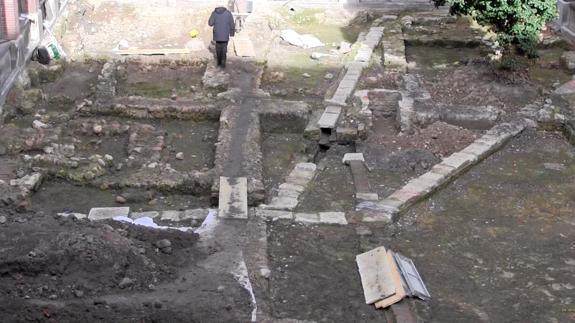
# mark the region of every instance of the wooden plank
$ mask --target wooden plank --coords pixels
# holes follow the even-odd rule
[[[389,263],[385,247],[380,247],[356,256],[356,260],[358,267],[364,292],[366,304],[372,304],[380,300],[394,295],[396,292],[392,274],[388,261]]]
[[[185,48],[178,48],[174,49],[162,48],[156,49],[132,49],[118,50],[113,52],[120,55],[159,55],[180,54],[190,54],[192,50]]]
[[[394,259],[392,251],[387,251],[387,261],[392,277],[394,287],[395,291],[395,294],[382,300],[375,303],[376,308],[385,308],[402,300],[406,296],[406,292],[402,284],[402,280],[401,275],[397,266]]]

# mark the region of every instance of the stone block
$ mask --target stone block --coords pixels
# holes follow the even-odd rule
[[[243,177],[234,178],[220,177],[219,198],[219,209],[218,216],[224,218],[229,218],[248,219],[248,207],[247,184],[247,178]]]
[[[283,183],[279,185],[279,190],[294,191],[301,193],[305,190],[305,186],[291,183]]]
[[[422,198],[427,194],[431,193],[433,191],[445,182],[448,178],[448,176],[443,175],[435,173],[430,171],[408,182],[402,189],[410,191],[417,191],[421,192],[420,198]]]
[[[367,193],[371,192],[369,182],[369,177],[367,173],[367,169],[365,166],[363,161],[359,160],[351,160],[346,163],[350,166],[353,178],[355,188],[355,192],[363,193]]]
[[[309,178],[300,177],[292,176],[288,176],[287,180],[286,178],[286,183],[297,185],[301,186],[306,187],[310,180]]]
[[[294,215],[292,212],[279,210],[273,210],[258,208],[256,208],[256,216],[261,218],[268,219],[274,219],[272,220],[281,219],[292,220],[294,219]]]
[[[387,206],[379,202],[364,201],[357,205],[356,210],[357,214],[361,214],[361,221],[370,223],[375,222],[382,222],[387,223],[393,221],[394,217],[399,213],[399,209],[392,207]]]
[[[335,106],[327,106],[324,111],[324,113],[339,114],[340,114],[342,110],[341,107]]]
[[[209,209],[202,208],[198,208],[196,209],[189,209],[182,212],[180,216],[182,221],[183,220],[194,220],[203,221],[207,216],[209,212]]]
[[[286,197],[298,199],[300,195],[300,193],[296,191],[290,190],[279,190],[278,193],[278,197]]]
[[[183,213],[177,210],[166,210],[168,211],[163,211],[161,214],[160,220],[165,221],[178,222],[182,219],[180,218],[181,214]]]
[[[355,62],[352,62],[347,65],[347,70],[346,74],[349,73],[351,74],[349,75],[360,75],[363,69],[363,65],[359,63]]]
[[[565,51],[561,56],[560,60],[564,68],[568,69],[570,71],[574,71],[575,69],[575,52],[573,51]]]
[[[295,216],[295,221],[297,222],[309,224],[307,223],[319,223],[320,221],[320,219],[319,214],[315,213],[296,213]]]
[[[315,172],[317,168],[317,165],[313,163],[297,163],[294,169],[296,170],[303,171],[311,172]]]
[[[362,201],[356,205],[356,211],[365,211],[367,210],[372,211],[375,213],[384,213],[389,215],[393,215],[398,213],[403,207],[404,203],[398,200],[390,198],[385,199],[380,201]]]
[[[407,207],[420,198],[425,192],[418,188],[409,187],[406,189],[405,187],[397,191],[396,191],[391,195],[387,198],[402,202],[401,207],[398,209],[403,209]]]
[[[479,138],[474,141],[476,143],[484,144],[488,146],[490,146],[494,149],[496,149],[501,146],[505,142],[505,138],[501,136],[497,135],[498,136],[494,135],[486,134]]]
[[[346,225],[348,224],[345,213],[343,212],[319,212],[319,220],[321,223],[334,224]]]
[[[142,218],[145,217],[152,218],[152,219],[160,216],[160,212],[156,211],[149,211],[147,212],[134,212],[130,213],[130,218],[135,220],[136,219]]]
[[[347,165],[348,165],[350,161],[357,161],[366,162],[362,153],[346,153],[343,158],[341,162]]]
[[[312,178],[313,179],[315,172],[311,171],[300,170],[296,168],[294,168],[290,173],[288,177],[289,178],[298,178],[305,179],[309,182]]]
[[[379,197],[377,193],[359,192],[358,191],[355,195],[355,198],[360,201],[378,201],[379,199]]]
[[[517,122],[511,123],[502,123],[495,126],[487,131],[486,135],[491,135],[499,137],[502,137],[503,140],[505,140],[520,133],[525,129],[525,125],[521,123]]]
[[[315,141],[318,141],[320,137],[320,129],[318,125],[318,123],[321,117],[323,112],[319,110],[315,110],[317,111],[313,111],[311,115],[309,120],[310,120],[306,127],[304,131],[304,138]]]
[[[336,130],[336,137],[338,142],[346,143],[350,143],[355,142],[358,138],[358,132],[357,128],[349,127],[338,127]]]
[[[129,216],[130,212],[130,207],[104,207],[102,208],[92,208],[88,215],[88,219],[94,221],[104,220],[113,218],[119,216]]]
[[[318,122],[318,126],[321,128],[326,128],[331,129],[335,128],[336,125],[340,117],[341,111],[341,107],[329,106],[331,107],[327,107],[323,114]]]
[[[298,199],[296,198],[283,196],[279,197],[279,196],[273,198],[270,204],[265,207],[265,208],[269,209],[280,210],[293,211],[291,210],[295,209],[298,204]]]
[[[455,168],[452,167],[447,165],[437,164],[432,167],[430,171],[431,172],[441,175],[445,176],[449,176],[453,173],[455,172]]]
[[[345,106],[348,104],[346,103],[347,97],[343,96],[344,97],[336,97],[337,93],[337,91],[335,96],[333,97],[324,101],[327,105],[328,104],[340,106]]]
[[[474,163],[478,160],[477,156],[457,152],[451,155],[443,160],[440,164],[452,167],[458,172],[463,170]]]
[[[497,147],[492,146],[482,142],[474,142],[459,152],[474,155],[481,159],[485,157],[495,151]]]

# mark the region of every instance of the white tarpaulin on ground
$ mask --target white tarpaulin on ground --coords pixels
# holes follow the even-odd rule
[[[304,35],[298,33],[293,30],[287,30],[281,31],[281,38],[286,41],[292,45],[303,48],[308,48],[321,47],[325,45],[316,37],[312,35],[308,34],[302,34]]]
[[[161,226],[157,225],[152,218],[148,217],[144,217],[134,220],[128,217],[124,216],[117,216],[113,218],[113,220],[121,222],[129,223],[155,229],[173,229],[183,231],[185,232],[189,230],[193,230],[193,228],[189,227],[181,227]]]

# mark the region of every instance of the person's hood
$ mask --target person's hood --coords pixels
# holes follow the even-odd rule
[[[225,12],[226,11],[228,10],[224,7],[218,7],[214,10],[217,14],[221,14]]]

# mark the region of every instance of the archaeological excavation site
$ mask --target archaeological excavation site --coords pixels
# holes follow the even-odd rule
[[[535,0],[523,1],[552,14],[536,11],[526,22],[542,22],[527,47],[521,35],[503,38],[504,27],[480,15],[480,8],[465,12],[450,0],[197,1],[193,0],[0,0],[0,322],[407,322],[575,322],[575,6],[566,0]],[[210,27],[209,18],[228,11],[233,19],[230,42],[215,41],[218,23]],[[227,61],[218,62],[222,44],[227,44]]]

